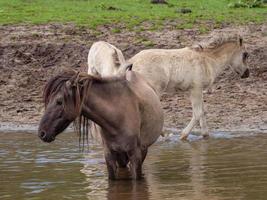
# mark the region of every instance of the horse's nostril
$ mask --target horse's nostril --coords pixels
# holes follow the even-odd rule
[[[39,135],[41,139],[42,138],[43,139],[46,135],[44,131],[41,131]]]
[[[241,77],[242,78],[248,78],[250,73],[249,74],[249,70],[247,68]]]

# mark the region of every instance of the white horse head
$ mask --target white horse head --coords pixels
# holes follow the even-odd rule
[[[233,54],[229,64],[232,69],[239,75],[242,77],[240,78],[245,78],[249,77],[249,71],[247,62],[248,56],[249,55],[248,52],[246,52],[243,42],[243,40],[239,35],[238,44],[237,42],[237,47]]]
[[[247,63],[248,55],[246,51],[245,45],[243,43],[243,39],[239,34],[227,33],[228,34],[222,33],[214,33],[211,38],[207,38],[209,39],[203,41],[199,44],[195,46],[193,46],[193,49],[199,52],[205,52],[210,55],[215,59],[217,63],[219,68],[221,68],[220,73],[226,66],[230,66],[232,70],[243,78],[247,78],[249,75],[249,71]]]

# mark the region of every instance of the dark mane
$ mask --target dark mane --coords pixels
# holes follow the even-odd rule
[[[233,33],[229,32],[225,33],[220,33],[212,32],[208,37],[197,44],[195,44],[192,46],[190,48],[196,51],[209,51],[218,48],[223,45],[227,43],[235,43],[238,45],[242,46],[242,41],[243,41],[242,37],[238,34],[234,32]]]
[[[125,75],[117,76],[112,76],[103,78],[101,77],[93,76],[83,72],[79,72],[74,70],[68,69],[66,69],[62,71],[62,72],[55,76],[50,79],[45,86],[44,90],[43,95],[45,106],[47,105],[51,96],[59,91],[68,80],[73,81],[77,81],[77,83],[88,82],[106,83],[122,81],[126,80]]]

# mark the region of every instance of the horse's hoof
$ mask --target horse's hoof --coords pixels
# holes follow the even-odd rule
[[[188,135],[181,134],[180,139],[181,140],[186,141],[188,136]]]
[[[202,135],[203,139],[208,139],[209,138],[209,134],[206,134]]]

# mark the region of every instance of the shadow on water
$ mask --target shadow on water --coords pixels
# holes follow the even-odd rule
[[[53,144],[46,144],[40,141],[36,135],[31,134],[11,133],[0,133],[0,199],[90,199],[106,199],[110,200],[135,199],[154,199],[209,200],[255,199],[260,200],[266,199],[267,193],[267,134],[246,132],[236,133],[228,133],[220,132],[214,133],[207,141],[196,135],[191,135],[188,142],[180,142],[178,135],[169,130],[169,136],[161,139],[149,149],[148,156],[143,166],[144,179],[140,181],[123,180],[117,181],[108,181],[106,168],[103,156],[102,146],[90,142],[89,153],[79,153],[77,137],[71,133],[62,134]]]

